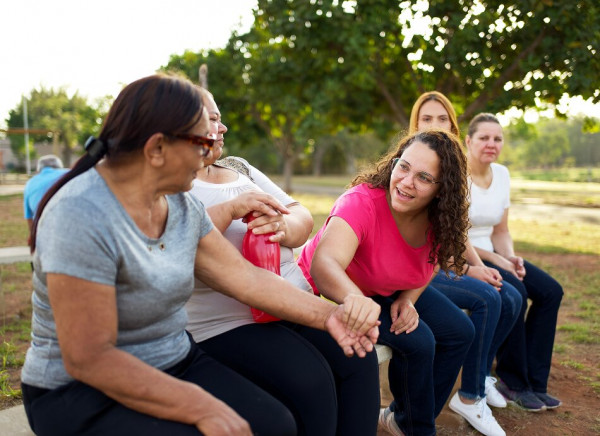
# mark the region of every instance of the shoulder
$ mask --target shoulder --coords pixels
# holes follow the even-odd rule
[[[239,157],[233,156],[229,156],[215,162],[216,165],[232,169],[252,179],[251,172],[251,165],[244,159]]]
[[[385,190],[378,188],[372,188],[369,184],[363,183],[350,188],[343,193],[341,197],[347,196],[355,199],[358,201],[363,201],[372,202],[380,200],[381,198],[385,198]]]
[[[501,164],[496,163],[492,163],[491,165],[492,171],[494,175],[498,175],[506,177],[510,177],[510,173],[507,167]]]
[[[364,212],[371,209],[383,198],[385,199],[385,193],[382,189],[372,188],[367,184],[361,184],[353,187],[344,192],[335,202],[334,210],[350,208],[355,209],[360,209]]]

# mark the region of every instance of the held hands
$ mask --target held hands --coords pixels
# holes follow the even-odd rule
[[[500,274],[496,269],[485,266],[470,266],[467,275],[471,277],[475,278],[488,283],[499,291],[502,285],[502,278]]]
[[[203,434],[207,436],[228,436],[232,435],[241,436],[249,436],[253,435],[249,424],[230,407],[219,399],[213,397],[210,399],[211,405],[205,408],[206,412],[195,423],[196,428]]]
[[[400,295],[392,304],[390,308],[390,314],[392,322],[390,329],[390,331],[397,335],[404,332],[408,334],[416,329],[419,323],[419,315],[411,300],[400,293]]]
[[[492,262],[493,263],[499,267],[509,272],[519,279],[519,280],[523,280],[522,279],[517,272],[517,269],[515,263],[514,263],[508,259],[500,255],[496,255]]]
[[[349,310],[346,306],[346,298],[343,304],[336,306],[330,314],[325,322],[325,328],[343,350],[346,356],[351,357],[356,353],[359,357],[365,357],[367,352],[372,352],[379,335],[379,331],[378,327],[380,323],[378,318],[381,307],[371,300],[373,305],[362,302],[352,301],[354,307]],[[353,318],[347,311],[358,315],[358,318]]]
[[[526,275],[526,271],[524,266],[524,262],[522,258],[518,256],[512,256],[508,257],[508,259],[514,266],[514,268],[517,278],[522,281],[525,275]]]

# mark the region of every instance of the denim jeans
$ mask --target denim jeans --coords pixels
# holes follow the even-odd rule
[[[397,335],[390,332],[391,321],[390,307],[399,293],[388,297],[378,296],[372,297],[382,308],[380,318],[381,322],[379,342],[392,348],[392,358],[389,364],[388,377],[391,392],[394,398],[390,406],[397,424],[406,435],[435,435],[435,419],[443,407],[452,389],[463,361],[474,337],[474,328],[472,322],[458,307],[431,285],[422,294],[415,305],[420,318],[418,328],[409,334],[404,333]]]
[[[433,279],[432,284],[458,307],[469,311],[471,320],[475,329],[475,337],[468,352],[463,365],[461,388],[459,392],[464,398],[477,399],[485,397],[485,378],[490,374],[492,365],[496,352],[511,330],[520,312],[522,301],[520,293],[513,287],[505,281],[500,292],[486,282],[467,276],[458,277],[451,271],[447,277],[445,272],[441,271]]]
[[[522,282],[509,272],[491,264],[487,264],[497,269],[501,274],[505,283],[509,283],[518,290],[522,297],[523,302],[519,316],[507,338],[498,351],[496,372],[501,379],[510,389],[518,391],[529,390],[546,394],[558,313],[563,294],[562,286],[547,273],[529,262],[525,261],[526,274]],[[531,300],[531,305],[527,311],[527,299]]]

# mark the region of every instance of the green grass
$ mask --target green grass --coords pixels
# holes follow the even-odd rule
[[[529,180],[536,180],[558,182],[591,182],[600,183],[600,168],[562,168],[558,169],[542,169],[512,170],[511,172],[514,177],[518,177]]]
[[[567,367],[578,370],[582,370],[584,367],[584,365],[578,362],[571,360],[568,360],[561,362],[561,365]]]
[[[524,218],[510,218],[510,226],[517,253],[525,253],[528,259],[550,273],[564,286],[565,290],[561,311],[568,310],[569,316],[559,326],[554,347],[557,361],[564,366],[578,370],[585,379],[587,384],[600,393],[600,375],[596,361],[592,366],[583,359],[576,357],[586,353],[598,354],[600,340],[600,256],[600,222],[580,223],[556,221],[553,216],[535,216]],[[6,313],[4,299],[20,292],[30,293],[31,270],[28,263],[0,266],[1,308],[0,335],[12,338],[0,348],[0,357],[4,365],[0,368],[0,395],[19,395],[19,391],[10,385],[6,371],[22,365],[26,345],[29,340],[30,326],[30,307],[20,313]],[[592,206],[600,211],[600,184],[590,184],[566,182],[555,183],[531,180],[516,179],[513,185],[514,202],[540,202],[554,204],[571,204]],[[0,196],[0,246],[25,245],[28,231],[22,215],[22,194],[5,197]],[[293,196],[312,212],[315,223],[312,235],[316,233],[328,216],[334,201],[335,196],[293,193]],[[328,176],[319,178],[295,176],[294,183],[343,188],[350,180],[350,176]],[[563,258],[572,262],[565,265]],[[25,282],[28,289],[23,289]]]
[[[10,398],[21,398],[22,394],[20,389],[15,389],[11,386],[9,374],[5,370],[0,370],[0,396]]]
[[[600,255],[600,225],[581,223],[570,223],[552,221],[552,217],[542,216],[533,220],[515,219],[511,218],[509,213],[509,226],[511,234],[515,242],[515,251],[532,251],[557,254],[564,253],[583,253]]]
[[[29,232],[26,220],[24,219],[23,204],[23,194],[18,195],[0,196],[0,247],[17,246],[26,245]]]

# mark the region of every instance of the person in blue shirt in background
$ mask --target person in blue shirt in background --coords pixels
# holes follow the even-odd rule
[[[30,233],[31,231],[33,220],[39,203],[47,191],[61,176],[65,174],[68,170],[63,168],[63,164],[60,158],[52,154],[41,156],[37,163],[37,174],[28,181],[24,189],[24,217],[27,221]]]

